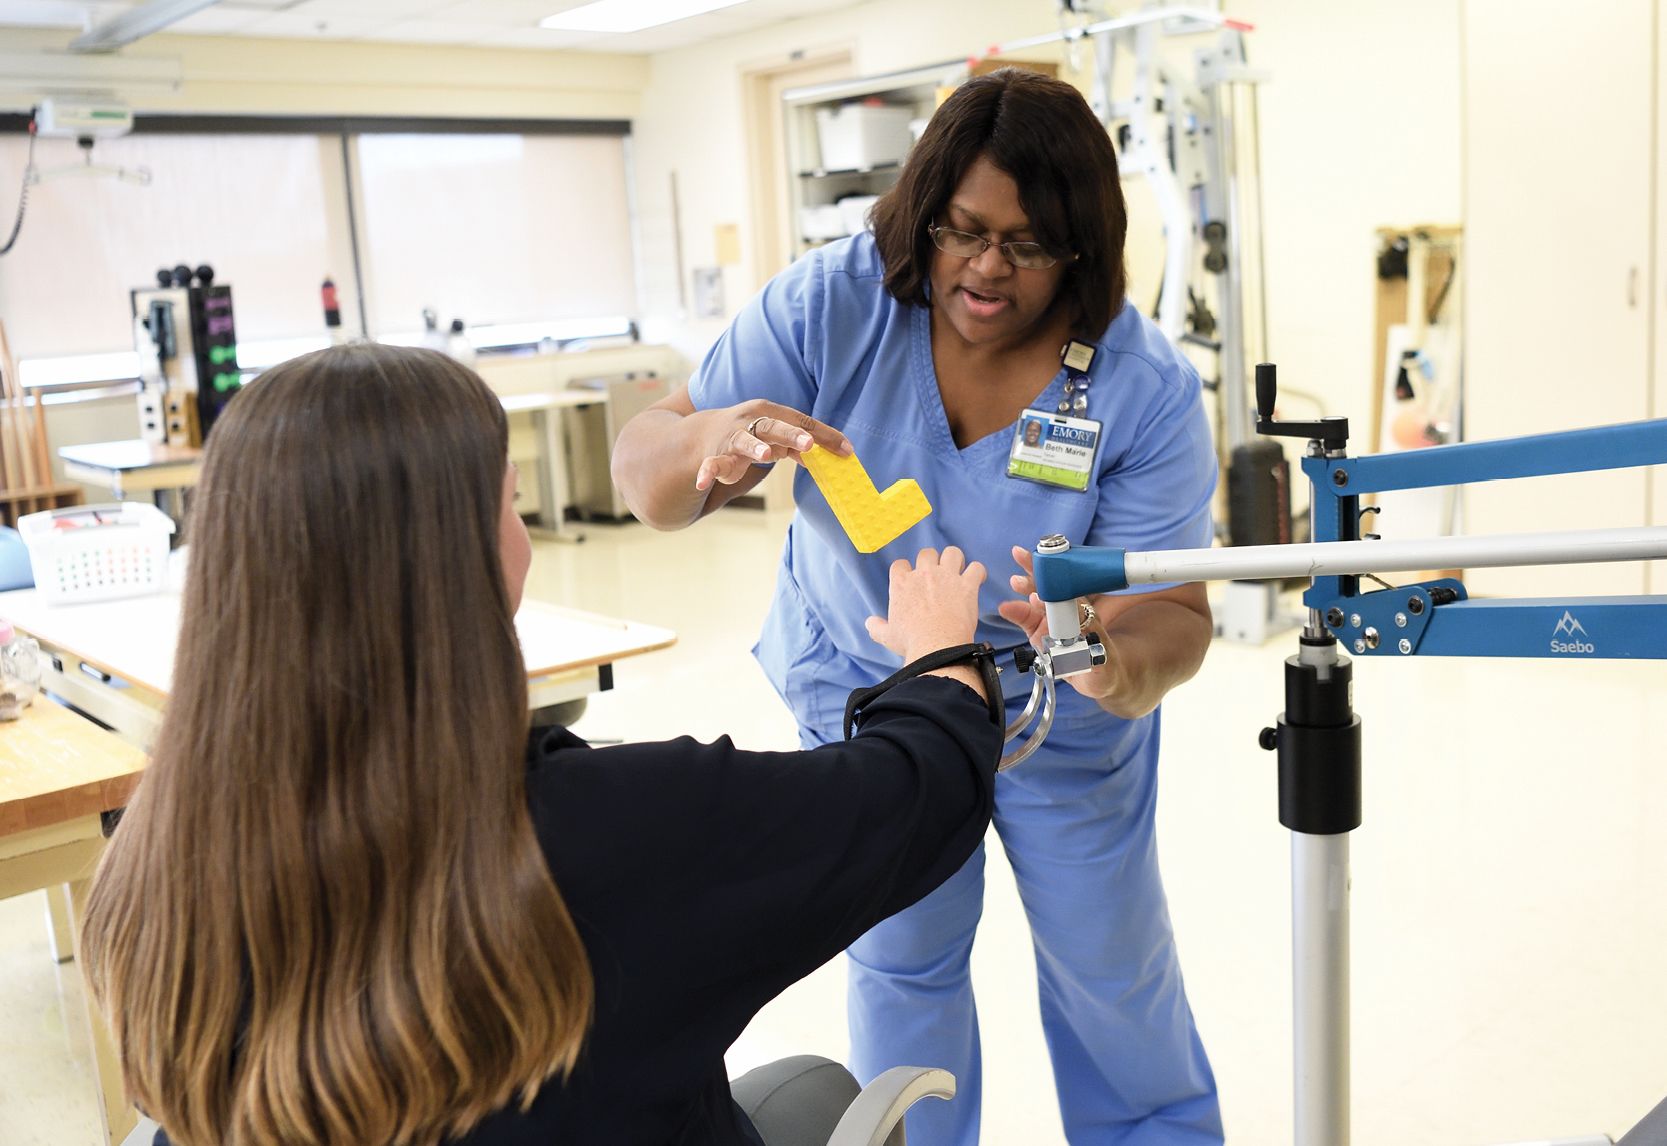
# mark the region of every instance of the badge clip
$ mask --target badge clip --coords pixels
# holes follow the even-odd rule
[[[1073,339],[1067,342],[1061,351],[1060,358],[1064,367],[1073,373],[1084,374],[1089,372],[1097,352],[1093,345]]]

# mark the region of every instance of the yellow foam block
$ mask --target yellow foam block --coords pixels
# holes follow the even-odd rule
[[[816,445],[801,455],[801,460],[828,502],[840,524],[859,552],[874,553],[929,515],[933,508],[914,479],[900,479],[880,493],[855,454],[845,458]]]

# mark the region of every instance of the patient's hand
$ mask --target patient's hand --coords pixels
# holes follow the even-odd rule
[[[976,627],[979,589],[986,577],[986,570],[978,561],[966,565],[963,553],[953,545],[940,552],[930,548],[921,550],[913,566],[902,558],[891,565],[889,615],[885,618],[870,616],[866,627],[871,638],[908,662],[944,648],[972,642]]]

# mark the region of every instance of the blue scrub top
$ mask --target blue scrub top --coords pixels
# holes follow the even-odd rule
[[[997,614],[998,603],[1015,598],[1006,580],[1018,570],[1009,551],[1056,532],[1079,544],[1150,550],[1209,546],[1216,465],[1196,370],[1133,306],[1125,307],[1097,341],[1085,416],[1104,424],[1093,479],[1083,493],[1006,476],[1015,424],[957,450],[943,406],[932,361],[929,309],[900,303],[883,288],[884,267],[871,234],[864,234],[811,251],[767,284],[711,348],[688,385],[696,409],[721,408],[759,397],[802,411],[845,433],[879,490],[902,478],[916,479],[933,507],[931,514],[875,554],[859,554],[807,472],[799,468],[793,483],[798,512],[792,520],[771,612],[754,653],[803,728],[837,732],[849,691],[875,683],[900,667],[899,659],[867,636],[865,620],[887,610],[890,563],[927,547],[958,546],[990,571],[981,593],[977,638],[1005,651],[1024,643],[1023,633]],[[1031,406],[1051,413],[1063,396],[1063,368]],[[1060,689],[1061,717],[1081,708],[1115,720],[1069,688]],[[1002,674],[1009,700],[1029,695],[1031,679],[1008,666]]]

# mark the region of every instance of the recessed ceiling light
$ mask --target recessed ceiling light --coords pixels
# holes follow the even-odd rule
[[[540,26],[547,29],[615,33],[629,33],[740,4],[745,0],[597,0],[591,3],[550,16],[540,21]]]

